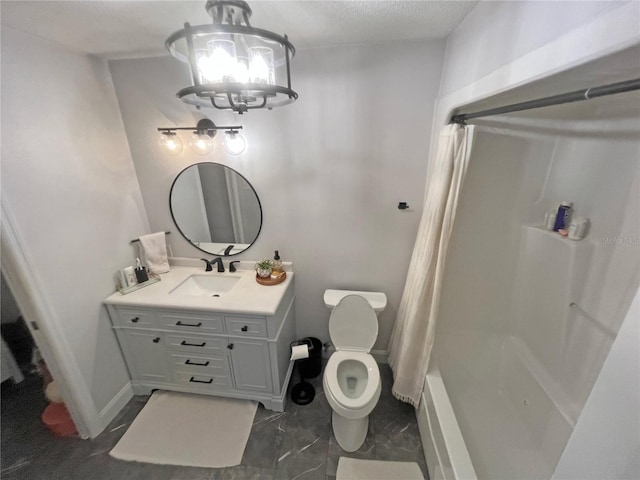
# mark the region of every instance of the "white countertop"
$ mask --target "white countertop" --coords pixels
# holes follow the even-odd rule
[[[241,270],[231,273],[227,271],[223,273],[211,272],[205,272],[203,268],[172,266],[170,272],[160,275],[161,281],[125,295],[117,292],[107,298],[104,303],[123,306],[162,307],[206,311],[220,311],[251,314],[274,315],[283,297],[288,286],[293,279],[293,273],[287,270],[287,277],[282,283],[272,286],[265,286],[257,283],[255,270]],[[190,276],[195,274],[203,275],[241,277],[230,291],[222,294],[218,297],[205,296],[201,297],[177,295],[169,293]]]

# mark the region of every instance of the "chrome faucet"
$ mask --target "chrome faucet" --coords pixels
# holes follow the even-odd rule
[[[223,262],[222,257],[218,257],[210,261],[205,259],[200,259],[206,263],[205,271],[207,272],[212,271],[212,266],[217,263],[217,269],[218,273],[222,273],[226,271],[225,270]]]

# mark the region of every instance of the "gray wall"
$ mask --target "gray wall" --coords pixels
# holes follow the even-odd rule
[[[174,217],[179,219],[181,229],[184,235],[194,241],[211,241],[211,236],[202,191],[200,174],[198,168],[190,168],[180,174],[180,178],[173,186],[171,193],[171,209]]]
[[[109,62],[152,231],[175,230],[167,206],[171,179],[186,165],[199,161],[216,161],[236,169],[253,184],[262,202],[264,223],[259,239],[249,250],[235,258],[254,260],[272,256],[275,249],[279,249],[283,260],[295,262],[295,285],[298,334],[328,340],[327,322],[329,313],[321,299],[326,288],[340,288],[385,291],[390,301],[382,316],[376,349],[385,351],[401,295],[422,206],[432,117],[443,60],[444,42],[413,42],[299,50],[292,62],[292,84],[301,97],[294,104],[271,111],[253,111],[242,116],[209,110],[198,113],[175,98],[175,92],[189,83],[186,66],[171,58],[128,59]],[[193,154],[187,149],[174,158],[159,150],[155,128],[163,125],[193,125],[205,113],[219,125],[242,122],[249,147],[238,157],[227,156],[220,147],[218,134],[214,150],[207,158]],[[176,234],[169,237],[175,255],[193,257],[199,253]],[[397,210],[398,201],[408,201],[411,211]]]
[[[147,221],[106,62],[63,50],[56,45],[2,26],[2,199],[14,218],[17,231],[24,241],[21,245],[44,292],[95,403],[96,410],[101,411],[130,380],[105,310],[101,305],[102,300],[115,291],[114,272],[133,262],[129,241],[146,232]]]
[[[212,242],[227,243],[231,244],[235,243],[227,186],[223,169],[199,168],[200,173],[201,185]]]

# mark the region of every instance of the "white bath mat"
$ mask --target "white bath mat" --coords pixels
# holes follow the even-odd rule
[[[118,459],[159,464],[215,468],[240,465],[257,407],[257,402],[251,401],[164,391],[155,391],[116,446],[111,450],[110,455]]]
[[[413,462],[398,462],[388,461],[366,460],[344,457],[340,457],[338,463],[336,480],[387,480],[391,479],[398,480],[425,480],[417,463]]]

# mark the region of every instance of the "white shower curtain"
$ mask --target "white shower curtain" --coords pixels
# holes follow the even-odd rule
[[[418,408],[434,340],[437,315],[445,262],[450,237],[468,161],[467,148],[467,128],[452,124],[444,127],[439,136],[438,148],[427,183],[423,211],[402,297],[391,338],[389,360],[394,376],[392,392],[395,397]]]

